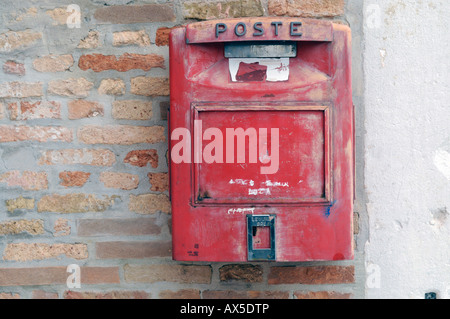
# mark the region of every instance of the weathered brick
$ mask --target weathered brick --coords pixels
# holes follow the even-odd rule
[[[21,101],[19,107],[19,103],[10,103],[8,106],[9,111],[11,120],[22,120],[45,119],[61,119],[61,103],[54,101],[40,101],[32,103],[33,102]]]
[[[139,76],[141,77],[131,78],[131,93],[136,95],[147,96],[169,96],[170,92],[169,78],[161,78],[149,77]]]
[[[43,268],[39,267],[23,268],[6,268],[2,267],[0,270],[0,286],[25,286],[44,285],[61,284],[65,284],[69,273],[66,272],[66,267],[47,267]]]
[[[115,284],[120,283],[119,271],[119,267],[81,267],[81,284]]]
[[[42,39],[42,33],[27,29],[23,31],[9,31],[0,35],[0,52],[10,52],[21,49],[24,49],[31,46],[38,41]]]
[[[73,136],[72,132],[69,128],[63,127],[59,127],[19,126],[0,125],[0,143],[13,142],[26,141],[49,142],[61,141],[62,142],[70,142],[73,140]]]
[[[27,233],[31,235],[38,235],[44,233],[44,224],[43,220],[12,220],[0,222],[0,235],[14,235],[23,233]]]
[[[73,194],[61,195],[57,194],[47,195],[41,198],[37,205],[38,212],[72,213],[101,212],[106,210],[112,206],[117,196],[104,196],[100,198],[92,194],[83,194],[71,193]]]
[[[40,82],[33,83],[21,82],[8,82],[0,84],[0,98],[20,98],[35,97],[39,97],[43,96],[43,84]]]
[[[232,265],[227,265],[223,266],[219,269],[220,281],[240,281],[252,283],[259,282],[263,282],[263,272],[261,266],[251,265],[247,265],[236,264]]]
[[[334,17],[339,16],[344,14],[345,4],[345,0],[299,0],[295,1],[287,0],[269,0],[268,6],[270,15],[283,15],[303,17]]]
[[[69,70],[74,64],[74,60],[71,54],[64,55],[50,55],[35,59],[33,62],[33,67],[36,71],[41,72],[61,72]]]
[[[223,290],[224,291],[217,290],[207,290],[202,293],[203,299],[289,299],[289,292],[281,291],[255,291],[251,290],[249,291],[245,291]]]
[[[168,111],[170,107],[170,102],[166,101],[162,101],[161,103],[160,101],[160,114],[161,120],[168,120]]]
[[[315,300],[322,299],[351,299],[352,295],[351,293],[342,293],[331,291],[308,292],[301,291],[295,291],[293,296],[297,299],[311,299]]]
[[[83,78],[72,78],[64,80],[54,80],[49,82],[48,87],[48,94],[53,95],[72,97],[87,97],[90,91],[94,85],[93,83]]]
[[[210,2],[202,2],[198,1],[194,2],[183,2],[183,13],[185,19],[196,19],[201,20],[218,19],[242,17],[263,16],[264,14],[264,9],[261,0],[236,0],[232,1]]]
[[[97,48],[101,46],[100,39],[100,33],[97,31],[89,31],[88,35],[85,38],[81,39],[77,48],[82,49],[93,49]]]
[[[126,90],[125,82],[123,80],[119,79],[105,79],[103,80],[102,80],[98,89],[99,94],[106,95],[121,95],[125,94]]]
[[[133,174],[113,172],[102,172],[100,175],[100,181],[108,188],[112,188],[125,190],[129,190],[136,189],[139,183],[139,176]]]
[[[163,56],[156,54],[140,54],[126,53],[118,58],[112,55],[94,54],[80,56],[78,67],[84,71],[91,69],[95,72],[100,72],[108,70],[115,70],[120,72],[124,72],[135,69],[140,69],[146,71],[148,71],[153,68],[165,68]]]
[[[80,260],[88,258],[87,244],[63,244],[27,243],[13,243],[7,245],[4,251],[3,258],[4,260],[15,261],[22,261],[41,260],[55,258],[64,255],[69,258]]]
[[[138,31],[130,31],[114,32],[113,35],[113,46],[119,46],[136,45],[141,47],[146,46],[150,46],[150,39],[148,35],[145,31],[146,30],[142,30]]]
[[[3,103],[0,103],[0,119],[3,119],[5,115],[5,112]]]
[[[19,197],[14,199],[6,200],[6,207],[8,211],[9,212],[13,212],[17,210],[30,210],[34,209],[35,204],[35,200],[31,198],[25,198],[21,196]]]
[[[33,290],[32,295],[32,299],[38,299],[42,300],[49,299],[59,299],[59,297],[58,293],[54,292],[49,292],[42,290]]]
[[[167,290],[161,291],[159,294],[159,298],[162,299],[201,299],[200,295],[200,291],[196,289],[182,289],[175,291]]]
[[[113,104],[112,114],[115,119],[142,120],[150,120],[152,117],[152,101],[127,100],[123,100],[121,101],[114,101]]]
[[[176,26],[172,28],[164,27],[159,28],[156,32],[156,36],[155,43],[157,46],[165,46],[169,45],[169,37],[171,30],[175,28],[179,28],[181,26]]]
[[[63,7],[61,8],[54,8],[56,9],[46,11],[46,14],[50,16],[51,17],[53,21],[53,25],[63,25],[67,24],[68,18],[71,16],[72,12],[68,11],[67,12],[67,7]]]
[[[171,256],[171,250],[172,246],[171,242],[155,242],[117,241],[112,242],[97,242],[95,246],[96,248],[96,256],[100,259],[138,259],[160,257],[167,257]]]
[[[149,180],[151,185],[151,191],[163,192],[169,190],[169,178],[167,173],[148,173]]]
[[[17,299],[21,299],[20,295],[16,293],[0,293],[0,300]]]
[[[77,119],[95,117],[104,115],[104,107],[100,103],[91,101],[83,100],[74,100],[68,102],[68,115],[69,119],[73,120]]]
[[[164,282],[162,281],[170,282],[174,282],[188,284],[211,284],[212,269],[211,266],[189,265],[160,264],[144,265],[132,265],[128,264],[124,266],[124,273],[125,281],[129,283],[136,283],[140,282],[145,283]]]
[[[64,299],[122,299],[150,299],[151,294],[147,293],[143,291],[121,291],[99,292],[90,292],[68,291],[64,291]]]
[[[156,36],[155,43],[157,46],[168,46],[169,44],[169,36],[172,29],[167,27],[161,27],[163,28],[159,28],[156,32]]]
[[[128,0],[109,0],[107,1],[108,3],[106,4],[111,6],[114,5],[122,5],[130,3],[130,1]],[[90,1],[96,4],[105,5],[105,0],[92,0]]]
[[[12,13],[15,22],[20,22],[26,19],[30,19],[34,17],[36,17],[38,10],[36,7],[32,7],[30,8],[24,8],[20,9],[16,12]]]
[[[148,149],[150,150],[135,150],[128,153],[124,159],[124,163],[128,163],[134,166],[143,167],[147,166],[149,164],[154,168],[158,168],[158,155],[157,150],[153,149]]]
[[[270,15],[274,15],[279,16],[288,14],[287,13],[287,0],[269,0],[268,5],[268,10]]]
[[[24,64],[15,62],[16,61],[8,60],[10,61],[5,62],[3,66],[3,69],[4,73],[9,74],[21,76],[23,76],[27,73],[26,72]]]
[[[68,278],[67,267],[31,267],[29,268],[0,268],[0,286],[26,286],[49,285],[66,284],[67,278]],[[115,284],[120,282],[118,267],[81,267],[81,284]]]
[[[103,236],[130,236],[153,235],[157,235],[161,233],[161,227],[156,224],[156,218],[142,218],[120,219],[103,219],[81,219],[77,220],[77,234],[82,237]]]
[[[118,126],[83,126],[78,131],[78,137],[80,141],[86,144],[112,144],[129,145],[143,143],[153,144],[165,141],[164,127],[160,126],[144,127],[145,126],[116,125]]]
[[[56,237],[66,236],[70,235],[71,231],[71,228],[68,223],[68,220],[63,218],[60,218],[56,220],[54,224],[54,229],[53,236]]]
[[[48,182],[47,173],[43,172],[39,172],[25,171],[21,172],[16,170],[15,171],[11,171],[4,173],[0,175],[0,183],[6,183],[7,187],[19,187],[25,190],[29,190],[34,191],[48,189]]]
[[[163,194],[144,194],[142,195],[130,195],[129,204],[129,210],[136,213],[141,214],[153,214],[160,211],[169,214],[171,210],[171,205],[168,196]]]
[[[355,235],[359,234],[359,214],[360,213],[354,212],[353,217],[353,232]]]
[[[268,276],[268,283],[272,285],[279,284],[304,284],[309,285],[332,284],[339,284],[354,283],[354,266],[313,266],[311,267],[272,267]]]
[[[85,184],[88,180],[91,174],[91,173],[76,171],[71,172],[69,171],[65,171],[58,174],[61,181],[59,185],[66,187],[81,187],[85,185]]]
[[[94,15],[95,19],[99,22],[117,24],[147,23],[170,21],[174,21],[176,17],[174,11],[173,6],[165,4],[149,4],[147,5],[123,5],[104,7],[97,9]]]
[[[116,163],[116,158],[115,154],[111,151],[106,149],[65,149],[63,150],[54,150],[44,151],[38,163],[40,165],[80,165],[103,166],[111,166]]]

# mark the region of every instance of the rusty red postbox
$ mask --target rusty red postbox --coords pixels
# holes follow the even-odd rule
[[[219,261],[223,262],[340,260],[353,258],[352,222],[354,191],[354,118],[351,84],[351,33],[348,27],[328,21],[296,18],[243,18],[193,23],[173,30],[170,36],[170,78],[171,96],[169,117],[170,187],[172,214],[173,259],[187,261]]]

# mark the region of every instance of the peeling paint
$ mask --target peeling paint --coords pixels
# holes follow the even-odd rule
[[[237,76],[242,62],[247,65],[256,64],[267,67],[265,81],[271,82],[275,82],[288,81],[290,72],[289,65],[289,58],[270,59],[268,58],[229,58],[229,70],[232,82],[238,82]]]
[[[435,152],[434,156],[433,161],[434,164],[443,175],[449,180],[450,180],[450,153],[442,149],[440,149]]]
[[[432,210],[433,219],[430,223],[430,225],[435,226],[439,229],[445,224],[448,218],[449,214],[449,213],[446,207],[440,209],[433,211]]]
[[[384,49],[380,49],[381,63],[381,64],[384,69],[385,65],[385,58],[386,60],[387,51]]]

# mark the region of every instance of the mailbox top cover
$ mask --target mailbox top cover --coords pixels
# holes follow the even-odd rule
[[[208,21],[189,24],[186,27],[186,42],[190,44],[218,42],[255,41],[312,41],[329,42],[333,41],[333,24],[329,21],[309,19],[285,18],[277,20],[273,18],[266,17],[264,18],[242,18]]]

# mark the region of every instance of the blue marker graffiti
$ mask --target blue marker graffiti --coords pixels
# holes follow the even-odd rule
[[[328,218],[330,216],[331,212],[331,208],[333,207],[336,202],[336,200],[332,202],[331,205],[326,207],[325,210],[325,217]]]

